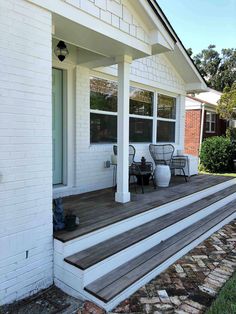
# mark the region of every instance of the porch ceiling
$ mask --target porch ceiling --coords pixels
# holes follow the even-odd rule
[[[114,63],[115,58],[119,56],[126,55],[130,55],[134,59],[140,58],[148,56],[152,54],[152,50],[150,45],[143,43],[136,46],[134,42],[130,41],[130,45],[124,43],[113,33],[113,38],[109,37],[89,28],[85,27],[66,18],[54,13],[53,16],[54,33],[53,36],[66,42],[72,44],[91,53],[88,54],[82,53],[81,57],[78,61],[79,64],[89,64],[93,61],[98,62],[100,59],[100,63],[94,64],[97,66],[108,65]],[[137,41],[135,38],[133,41]]]

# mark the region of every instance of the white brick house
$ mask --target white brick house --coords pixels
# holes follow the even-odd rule
[[[157,134],[161,125],[172,132],[172,137],[167,136],[177,149],[183,149],[184,141],[185,96],[187,92],[201,92],[208,88],[188,56],[177,36],[154,0],[7,0],[0,0],[0,54],[1,58],[0,77],[0,198],[1,202],[0,221],[0,304],[9,303],[27,296],[51,285],[53,278],[52,198],[96,190],[112,186],[112,168],[104,168],[104,162],[110,159],[113,143],[108,138],[92,137],[91,122],[102,123],[103,119],[118,119],[118,170],[120,174],[118,178],[116,199],[119,203],[129,201],[127,160],[129,135],[129,94],[130,86],[140,91],[148,91],[153,103],[152,115],[130,114],[133,129],[140,127],[139,134],[145,133],[140,122],[149,121],[150,128],[144,140],[134,140],[137,151],[137,158],[148,155],[148,144],[158,142]],[[90,107],[90,89],[92,77],[106,83],[115,81],[118,85],[118,113],[114,111],[94,109]],[[59,147],[52,149],[52,119],[56,113],[52,110],[52,83],[58,84],[55,93],[61,103],[61,113],[57,112],[61,121],[59,128]],[[175,100],[176,114],[173,119],[163,119],[157,115],[158,98],[161,94]],[[70,53],[64,62],[60,62],[53,52],[59,40],[64,40]],[[52,157],[59,164],[58,168],[57,184],[53,185]],[[52,67],[56,78],[59,83],[52,82]],[[115,130],[105,129],[102,134],[111,134]]]

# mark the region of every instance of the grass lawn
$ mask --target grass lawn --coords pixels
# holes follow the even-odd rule
[[[214,175],[223,176],[236,177],[236,173],[212,173],[204,171],[202,171],[202,170],[198,172],[201,174],[205,174]]]
[[[236,314],[236,271],[233,276],[223,287],[220,292],[217,298],[212,304],[208,311],[206,311],[206,314]]]

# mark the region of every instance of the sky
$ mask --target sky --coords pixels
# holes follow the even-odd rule
[[[220,52],[222,48],[236,48],[236,0],[157,0],[157,2],[162,9],[182,42],[187,49],[191,47],[194,55],[200,52],[211,44],[216,45],[216,50]]]

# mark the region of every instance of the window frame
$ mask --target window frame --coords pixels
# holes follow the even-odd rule
[[[142,90],[147,91],[153,94],[152,103],[152,107],[153,111],[151,116],[144,115],[132,114],[129,113],[129,120],[132,118],[139,119],[152,120],[152,135],[151,142],[153,142],[153,132],[154,124],[153,126],[154,116],[154,106],[155,94],[156,92],[154,90],[143,87],[138,86],[134,84],[130,84],[130,87]],[[136,142],[130,141],[131,144],[145,144],[149,143],[149,142]],[[129,104],[129,111],[130,113],[130,102]],[[129,135],[130,137],[130,134]]]
[[[205,126],[205,132],[209,134],[214,134],[216,133],[216,119],[217,121],[216,116],[217,116],[216,112],[208,110],[206,110]],[[209,122],[209,130],[207,130],[207,122]],[[207,115],[211,116],[210,117],[209,121],[207,121]],[[214,128],[215,128],[213,131],[212,128],[212,124],[214,124]],[[212,118],[213,114],[215,118],[214,117],[214,121],[213,122]]]
[[[90,134],[89,135],[90,141],[90,145],[114,145],[114,142],[92,142],[91,139],[91,114],[97,114],[101,115],[116,116],[117,118],[118,113],[114,111],[110,111],[95,109],[91,109],[91,102],[89,101],[89,130]],[[89,78],[89,88],[90,88],[90,83],[91,79],[93,79],[93,78],[107,81],[111,81],[117,84],[117,81],[113,79],[108,78],[101,76],[91,74]],[[89,90],[89,98],[90,100],[90,97],[91,89],[90,89]]]
[[[173,144],[177,144],[177,127],[179,116],[179,109],[178,111],[179,103],[179,97],[181,96],[171,92],[165,91],[160,91],[156,88],[148,87],[138,83],[130,82],[130,87],[136,88],[138,89],[147,91],[153,93],[153,112],[152,116],[133,114],[129,114],[129,119],[132,118],[141,119],[152,120],[152,138],[150,142],[154,144],[163,143],[163,144],[167,143]],[[157,116],[158,102],[158,98],[159,94],[170,97],[175,98],[176,112],[175,119],[162,118]],[[163,142],[157,141],[157,125],[158,121],[162,121],[171,122],[175,123],[175,137],[174,142]],[[105,115],[118,116],[118,112],[114,112],[96,109],[91,109],[89,103],[89,118],[91,113]],[[97,73],[93,72],[90,75],[90,79],[95,78],[110,81],[117,83],[117,80],[113,77],[106,75],[101,75]],[[91,142],[91,136],[90,139],[90,145],[114,145],[113,141],[105,143],[103,142],[99,143]],[[141,144],[145,145],[149,142],[136,142],[130,141],[131,144]],[[89,119],[89,125],[91,125],[91,121]],[[130,112],[130,106],[129,109]]]
[[[178,96],[171,96],[167,94],[158,92],[157,94],[157,98],[156,100],[157,104],[156,109],[156,118],[157,124],[155,138],[155,143],[159,143],[176,144],[177,125],[178,118],[179,116],[177,108],[178,106]],[[158,109],[159,95],[162,95],[170,97],[175,99],[175,119],[170,118],[166,118],[158,117]],[[158,121],[169,122],[175,123],[175,131],[174,142],[168,142],[164,141],[162,142],[157,140],[158,125]]]

